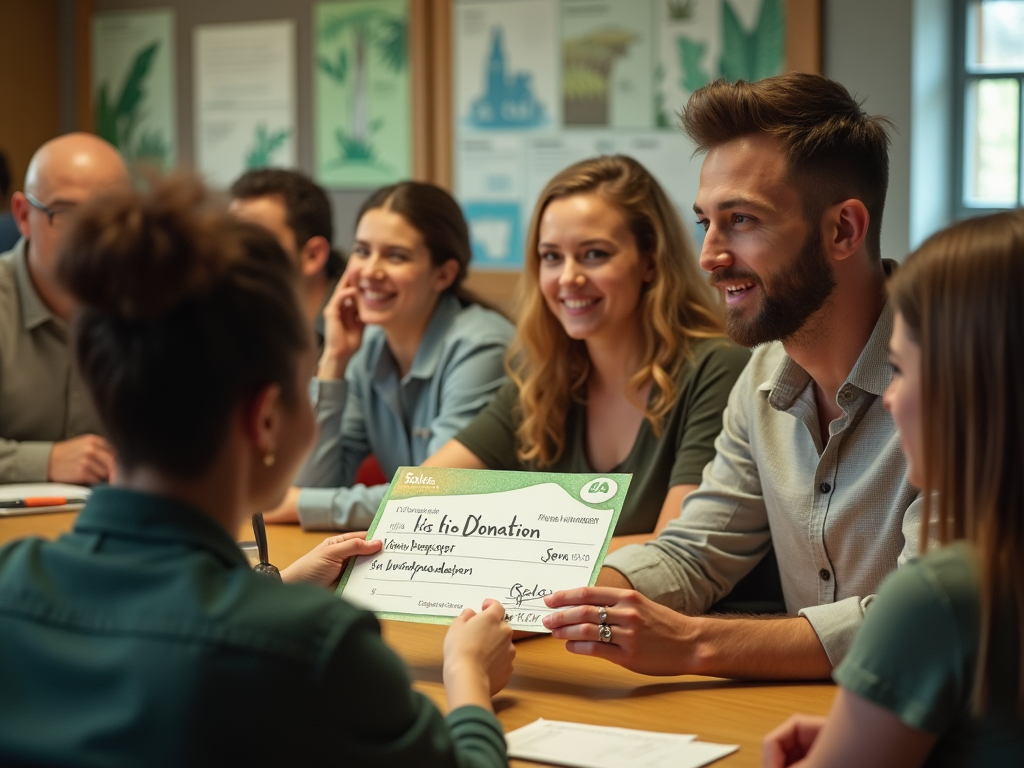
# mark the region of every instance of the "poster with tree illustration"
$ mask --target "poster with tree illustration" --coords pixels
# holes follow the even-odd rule
[[[408,0],[373,0],[360,2],[319,3],[314,10],[314,56],[315,164],[317,181],[326,186],[338,188],[366,188],[394,182],[411,176],[411,97],[409,87],[408,35]]]
[[[657,91],[655,98],[655,122],[659,127],[674,128],[674,114],[699,87],[719,77],[733,81],[741,79],[751,81],[782,73],[785,60],[785,0],[657,0],[655,25],[659,31],[659,57],[655,72]]]
[[[174,16],[171,10],[98,13],[93,17],[91,32],[91,87],[95,132],[117,146],[131,166],[152,165],[164,169],[172,168],[176,160],[176,133],[174,35]]]

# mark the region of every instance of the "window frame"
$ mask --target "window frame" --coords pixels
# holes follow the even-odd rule
[[[952,212],[956,220],[1017,208],[1024,207],[1024,67],[1016,69],[1002,69],[988,68],[982,71],[971,71],[968,64],[968,36],[974,31],[968,17],[972,5],[979,4],[984,0],[955,0],[954,45],[955,63],[954,67],[955,87],[953,103],[954,120],[953,187]],[[969,204],[966,200],[968,149],[966,145],[970,90],[974,83],[992,79],[1016,79],[1018,86],[1018,156],[1017,199],[1015,203],[999,206]]]

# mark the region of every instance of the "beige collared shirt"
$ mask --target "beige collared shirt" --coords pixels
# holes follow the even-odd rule
[[[891,378],[887,348],[893,322],[893,309],[887,304],[836,400],[844,414],[829,425],[829,443],[822,447],[812,377],[788,356],[779,342],[758,348],[732,391],[713,460],[705,469],[700,487],[686,498],[679,518],[668,525],[654,542],[624,548],[608,556],[605,564],[623,573],[641,593],[676,610],[700,614],[725,595],[774,545],[788,612],[808,618],[834,666],[842,659],[881,580],[907,558],[917,554],[920,507],[917,490],[910,485],[897,431],[881,400]]]
[[[0,483],[45,481],[53,443],[87,433],[100,434],[102,430],[88,394],[73,364],[67,323],[52,314],[37,294],[29,275],[27,261],[27,241],[23,239],[10,251],[0,256]]]

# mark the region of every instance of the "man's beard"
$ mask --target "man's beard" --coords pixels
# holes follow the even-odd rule
[[[802,328],[809,317],[822,307],[835,288],[835,279],[817,232],[811,232],[793,261],[776,273],[768,275],[765,280],[752,272],[736,270],[732,266],[711,274],[709,281],[712,286],[728,281],[749,281],[756,285],[760,296],[761,308],[751,317],[743,317],[741,308],[726,308],[726,329],[729,336],[738,343],[749,348],[774,341],[787,341]]]

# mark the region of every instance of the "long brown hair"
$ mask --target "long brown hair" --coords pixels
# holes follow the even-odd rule
[[[637,403],[658,436],[665,416],[676,402],[676,376],[691,350],[690,339],[724,336],[720,305],[698,268],[696,258],[678,213],[655,178],[634,159],[619,155],[587,159],[562,170],[548,183],[538,199],[529,228],[524,270],[519,286],[517,333],[508,351],[509,376],[519,388],[520,425],[517,431],[517,452],[522,461],[545,467],[558,459],[565,447],[565,420],[571,401],[581,402],[591,364],[583,341],[570,339],[557,319],[549,310],[539,288],[540,255],[538,250],[540,221],[550,201],[580,194],[597,193],[621,211],[636,241],[639,253],[651,256],[655,278],[644,287],[639,306],[643,336],[642,363],[628,384],[633,392],[653,382],[652,395],[648,404]]]
[[[963,221],[931,237],[913,254],[891,282],[890,294],[911,335],[921,348],[922,489],[924,496],[922,547],[926,549],[931,520],[940,545],[963,538],[976,546],[981,575],[981,607],[980,650],[973,695],[974,711],[982,712],[996,675],[1006,675],[1006,670],[992,667],[998,605],[1012,604],[1015,609],[1021,659],[1020,670],[1024,670],[1024,400],[1024,362],[1019,345],[1024,335],[1024,305],[1018,295],[1024,282],[1024,211],[1014,211]],[[1017,681],[1018,710],[1024,713],[1024,678]]]

